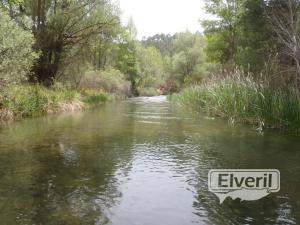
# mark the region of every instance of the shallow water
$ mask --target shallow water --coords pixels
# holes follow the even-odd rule
[[[271,132],[261,133],[250,127],[230,127],[226,121],[193,115],[185,110],[169,103],[164,96],[148,98],[135,98],[122,102],[110,103],[90,111],[57,115],[19,121],[0,127],[0,224],[49,224],[58,225],[73,224],[153,225],[226,224],[300,224],[300,140],[296,137],[290,137]],[[247,169],[266,168],[279,169],[281,173],[281,190],[277,193],[273,193],[262,199],[250,202],[228,199],[220,206],[218,198],[207,189],[207,175],[209,170],[219,168],[243,168]]]

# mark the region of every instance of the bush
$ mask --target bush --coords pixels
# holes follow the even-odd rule
[[[125,76],[124,74],[123,74],[118,70],[110,68],[110,69],[103,71],[90,71],[85,74],[80,83],[80,88],[84,90],[85,89],[101,90],[109,93],[113,93],[121,95],[126,95],[126,96],[130,95],[130,82],[126,81]]]
[[[24,30],[15,22],[9,17],[9,15],[0,8],[0,89],[3,89],[3,86],[10,83],[19,81],[26,78],[33,64],[33,61],[39,56],[33,51],[32,46],[34,43],[33,35],[29,32]]]

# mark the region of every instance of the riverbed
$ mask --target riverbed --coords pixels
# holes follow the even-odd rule
[[[72,225],[99,224],[126,225],[176,225],[209,224],[225,225],[230,224],[300,224],[300,137],[286,136],[275,131],[259,132],[254,127],[244,126],[231,126],[227,121],[193,113],[169,102],[165,96],[134,98],[120,102],[108,103],[98,108],[82,112],[68,113],[37,118],[30,118],[4,125],[0,129],[0,224]],[[207,176],[209,169],[278,169],[281,174],[281,190],[256,201],[243,201],[228,199],[221,205],[216,195],[208,191]]]

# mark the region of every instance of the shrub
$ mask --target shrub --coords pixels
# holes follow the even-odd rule
[[[101,90],[110,93],[115,93],[121,95],[130,95],[130,82],[126,81],[125,76],[124,74],[123,74],[118,70],[110,68],[110,69],[103,71],[90,71],[85,74],[81,81],[80,86],[81,89],[86,89]]]
[[[15,22],[9,17],[9,15],[0,8],[0,90],[3,89],[3,86],[13,82],[17,82],[21,80],[26,78],[32,66],[33,62],[37,57],[38,55],[33,51],[32,46],[34,43],[33,35],[29,32],[24,30]]]

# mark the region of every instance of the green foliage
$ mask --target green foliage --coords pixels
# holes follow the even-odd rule
[[[118,47],[118,54],[117,63],[116,67],[123,73],[127,75],[131,81],[134,81],[137,75],[136,53],[136,47],[134,42],[132,41],[123,41],[125,42],[119,44]]]
[[[131,17],[127,26],[123,31],[119,40],[117,41],[119,42],[117,46],[117,55],[115,67],[127,76],[127,80],[129,80],[131,84],[131,88],[133,96],[134,95],[138,95],[137,89],[137,85],[136,83],[138,74],[137,57],[136,46],[136,42],[135,37],[136,39],[137,31],[133,21]]]
[[[244,122],[259,125],[261,128],[266,127],[296,129],[300,128],[300,100],[298,92],[294,90],[282,89],[274,89],[267,84],[266,83],[256,82],[250,77],[241,76],[238,73],[232,76],[222,79],[209,80],[206,84],[189,88],[185,90],[179,95],[173,98],[182,104],[191,108],[199,112],[203,112],[223,117],[229,118],[231,122]]]
[[[161,54],[156,48],[152,47],[145,48],[141,46],[139,46],[137,51],[138,59],[137,58],[138,62],[139,71],[137,81],[137,88],[140,95],[154,95],[158,94],[156,90],[163,86],[165,81],[166,77],[164,69],[164,65],[163,58]]]
[[[274,52],[276,45],[276,41],[274,37],[270,35],[272,31],[269,25],[269,21],[266,15],[265,3],[261,0],[246,0],[243,5],[243,12],[240,16],[238,25],[239,27],[239,31],[237,40],[236,58],[235,60],[237,64],[246,70],[250,69],[251,72],[257,73],[261,72],[270,56]]]
[[[204,75],[203,70],[205,63],[205,57],[203,51],[204,46],[204,42],[202,37],[199,33],[194,34],[189,32],[184,32],[186,33],[181,33],[177,34],[174,40],[173,44],[175,53],[173,57],[172,64],[172,75],[176,77],[181,83],[186,83],[190,84],[194,82],[200,82]]]
[[[8,90],[7,95],[8,99],[12,99],[5,104],[5,107],[17,114],[19,114],[22,116],[30,116],[38,113],[42,113],[45,111],[44,106],[47,105],[48,100],[47,97],[44,92],[43,92],[41,87],[35,86],[13,86]]]
[[[2,92],[0,94],[0,118],[1,116],[1,112],[8,112],[14,115],[11,117],[19,117],[36,116],[51,112],[70,111],[94,106],[113,98],[109,94],[102,91],[96,90],[85,90],[81,92],[78,92],[60,83],[55,83],[51,88],[47,88],[41,85],[11,85]]]
[[[17,23],[12,20],[7,13],[0,9],[0,89],[2,85],[6,85],[14,82],[15,83],[25,79],[30,71],[34,61],[38,55],[32,50],[32,46],[34,42],[33,35],[29,32],[22,29]]]
[[[126,79],[125,75],[118,70],[111,68],[104,71],[92,71],[86,72],[81,81],[79,87],[84,90],[84,89],[101,90],[110,93],[114,93],[125,96],[130,94],[130,82],[126,81]]]
[[[141,44],[145,47],[154,47],[159,50],[162,55],[168,56],[172,56],[174,52],[173,43],[174,38],[175,40],[175,35],[165,34],[157,34],[155,35],[147,38],[143,38],[143,41],[142,39]]]
[[[206,52],[207,59],[209,62],[218,63],[222,63],[222,64],[226,63],[230,61],[229,52],[229,44],[224,36],[224,34],[222,33],[215,33],[211,34],[207,34],[205,37],[206,43],[205,53]]]
[[[24,0],[20,7],[14,7],[11,13],[12,17],[17,20],[21,16],[32,19],[33,24],[26,29],[31,29],[34,35],[36,41],[34,47],[41,53],[37,63],[34,66],[33,72],[31,79],[33,81],[38,81],[48,85],[53,83],[53,79],[57,78],[58,73],[63,64],[69,64],[72,60],[72,53],[84,46],[89,47],[94,38],[109,30],[110,26],[118,26],[120,23],[118,13],[118,9],[108,1],[96,0],[78,1],[34,0]]]
[[[4,96],[3,107],[13,112],[14,114],[22,117],[27,116],[31,116],[40,115],[45,113],[49,111],[59,111],[59,104],[65,102],[70,102],[75,99],[79,99],[80,95],[74,91],[66,88],[54,89],[48,89],[40,85],[12,85],[8,88],[7,88],[3,94]]]
[[[83,94],[84,98],[83,97],[83,102],[89,105],[97,105],[101,103],[106,102],[108,99],[109,98],[107,93],[100,91],[90,90],[86,90],[82,92],[84,93]]]
[[[137,34],[138,32],[133,19],[132,17],[129,17],[128,23],[126,29],[127,27],[128,35],[128,40],[136,40],[137,36]]]
[[[268,19],[266,17],[266,3],[262,0],[247,0],[243,1],[235,0],[224,1],[218,0],[208,0],[206,7],[207,11],[217,17],[218,19],[202,21],[202,25],[205,27],[206,41],[206,49],[207,59],[211,62],[225,64],[230,64],[241,67],[245,70],[249,70],[255,73],[259,73],[263,68],[270,55],[273,54],[275,43],[272,37]]]
[[[145,93],[148,95],[158,94],[172,92],[177,92],[184,86],[200,83],[206,75],[206,70],[207,68],[205,55],[203,50],[205,46],[204,39],[201,34],[187,31],[182,33],[177,33],[173,36],[169,35],[155,35],[141,41],[142,46],[138,46],[137,51],[139,71],[137,78],[138,82],[138,90],[140,94]]]

